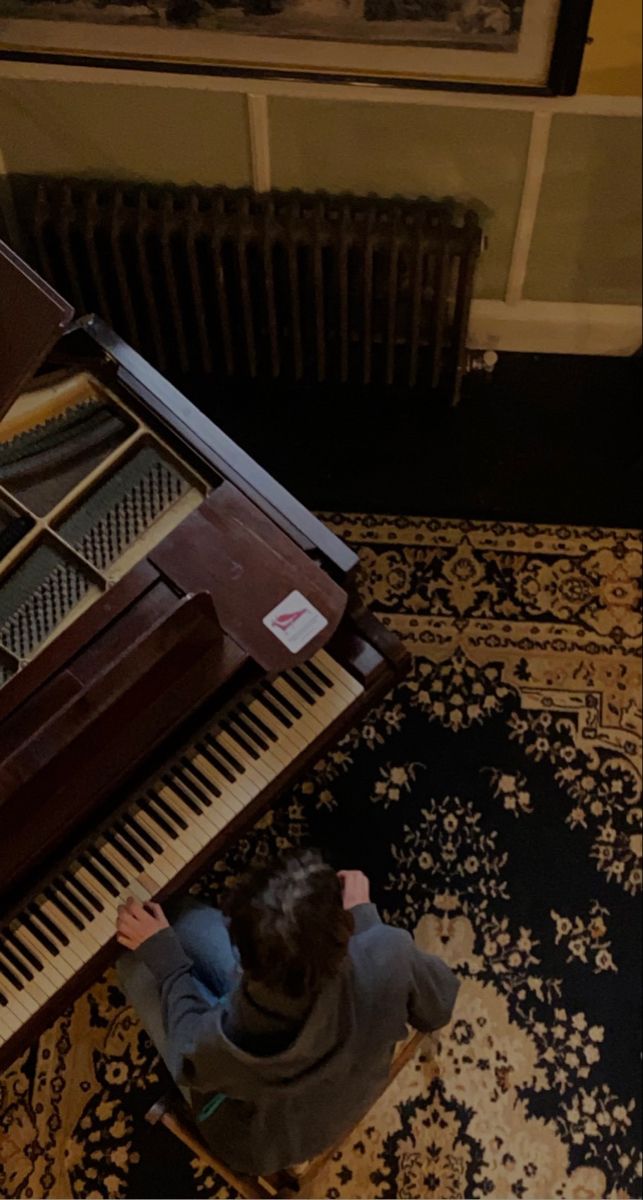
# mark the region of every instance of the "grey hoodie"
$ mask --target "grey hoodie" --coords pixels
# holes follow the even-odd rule
[[[373,904],[354,907],[355,928],[342,969],[307,1007],[280,994],[268,993],[241,976],[235,989],[214,1007],[205,1000],[191,973],[192,964],[171,927],[146,940],[135,954],[148,965],[158,983],[168,1046],[167,1058],[176,1082],[191,1089],[193,1104],[198,1111],[215,1092],[226,1097],[199,1126],[215,1154],[241,1173],[269,1173],[311,1158],[341,1138],[366,1113],[385,1083],[395,1043],[405,1036],[407,1023],[421,1031],[437,1030],[451,1018],[459,983],[449,968],[438,958],[421,952],[406,931],[383,924]]]

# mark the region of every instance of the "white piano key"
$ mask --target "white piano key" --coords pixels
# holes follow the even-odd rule
[[[256,794],[247,787],[240,776],[236,776],[232,781],[228,780],[214,763],[210,759],[199,753],[193,755],[195,763],[207,777],[211,779],[221,792],[223,801],[228,807],[232,816],[236,816]]]
[[[116,935],[116,923],[118,912],[118,905],[123,902],[124,896],[115,900],[110,897],[109,903],[105,900],[103,910],[93,918],[91,925],[94,936],[99,939],[101,945],[105,946]],[[83,947],[88,961],[96,952],[93,944],[88,944],[80,935],[79,942]],[[83,868],[79,868],[79,878],[84,882],[82,874]],[[92,880],[91,874],[87,876]]]
[[[44,897],[39,897],[37,907],[60,931],[63,936],[67,938],[66,944],[59,938],[55,938],[55,943],[59,950],[59,954],[75,970],[79,970],[83,964],[83,960],[75,949],[74,944],[79,935],[79,931],[70,922],[66,921],[59,909],[50,901]],[[42,926],[49,937],[54,941],[54,937],[47,925],[42,922]]]
[[[340,711],[344,711],[351,705],[363,694],[364,688],[355,678],[327,656],[324,663],[316,662],[304,664],[304,669],[308,671],[324,690],[324,697],[326,701],[331,700],[340,706]],[[319,668],[325,677],[331,680],[332,686],[329,690],[324,683],[315,676],[311,669],[313,665]]]
[[[8,1004],[0,1007],[0,1045],[8,1042],[12,1035],[18,1033],[26,1023],[28,1017],[21,1018],[12,1004]]]
[[[195,829],[189,818],[190,810],[180,799],[167,783],[157,788],[158,794],[172,812],[178,816],[187,828],[183,827],[177,823],[178,842],[191,851],[192,858],[200,852],[207,840],[202,831]]]
[[[318,661],[321,669],[327,676],[333,679],[336,683],[343,684],[353,698],[355,699],[364,693],[363,685],[359,683],[351,673],[343,668],[325,650],[319,650],[315,656],[315,660]]]
[[[14,1005],[5,998],[5,1003],[0,1005],[0,1046],[4,1043],[26,1023],[28,1016],[21,1017],[16,1010]]]
[[[17,987],[2,973],[0,977],[0,987],[7,998],[11,1006],[21,1017],[23,1022],[39,1010],[42,1004],[35,995],[29,993],[24,986]],[[5,968],[15,975],[10,965],[0,950],[0,960]]]
[[[301,670],[305,678],[309,680],[311,685],[319,688],[324,696],[336,696],[342,705],[346,706],[352,702],[353,694],[347,687],[343,680],[338,677],[334,680],[320,668],[319,664],[314,659],[301,665]]]
[[[200,786],[197,794],[192,780],[186,773],[182,773],[180,777],[172,780],[170,787],[172,791],[183,806],[184,818],[188,822],[188,815],[191,811],[190,802],[199,804],[200,812],[196,814],[192,813],[189,823],[191,831],[198,828],[202,848],[219,835],[231,819],[230,809],[224,804],[222,798],[214,798],[214,802],[204,806],[201,797],[205,789]]]
[[[322,722],[325,729],[344,711],[345,707],[340,697],[335,693],[326,693],[321,696],[316,695],[311,690],[311,694],[315,697],[311,706],[316,714]],[[305,682],[301,686],[306,687]]]
[[[177,824],[172,822],[165,809],[157,800],[150,796],[147,803],[147,808],[153,820],[158,819],[175,830],[177,836],[171,840],[172,851],[181,863],[181,869],[194,858],[199,849],[180,840],[179,835],[181,831]]]
[[[324,728],[323,723],[313,710],[312,706],[308,705],[294,690],[285,678],[281,676],[272,683],[277,692],[286,698],[302,715],[299,719],[300,723],[313,727],[315,731],[315,736],[319,736],[323,732]]]
[[[29,964],[27,960],[13,944],[9,945],[3,939],[3,943],[0,947],[0,962],[10,970],[19,983],[18,996],[26,992],[35,1000],[42,1004],[48,998],[45,990],[39,985],[37,969]],[[4,981],[4,977],[0,972],[0,991]]]
[[[11,971],[14,981],[13,985],[0,970],[0,989],[11,1003],[12,1008],[19,1006],[22,1011],[24,1021],[30,1015],[29,1010],[32,1003],[36,1005],[35,1011],[50,999],[47,989],[42,987],[37,971],[30,967],[31,976],[30,980],[16,965],[17,955],[13,953],[13,946],[12,953],[8,953],[6,949],[0,949],[0,964]]]
[[[142,876],[147,876],[151,882],[156,885],[155,890],[158,891],[167,881],[167,875],[159,870],[153,858],[149,861],[138,854],[134,845],[130,843],[121,830],[115,830],[112,835],[115,847],[116,846],[124,856],[126,851],[130,851],[141,865],[138,869],[134,867],[130,868],[137,871],[138,880]]]
[[[331,690],[334,688],[335,684],[332,677],[328,672],[323,670],[318,652],[312,658],[306,661],[305,666],[314,676],[324,688]]]
[[[222,732],[221,727],[217,725],[203,738],[199,740],[196,749],[208,765],[207,771],[201,763],[197,764],[220,790],[224,800],[242,793],[252,796],[252,787],[239,756],[235,754],[235,743]],[[194,764],[198,760],[194,755]],[[230,754],[234,761],[230,760]]]
[[[299,752],[305,751],[314,739],[314,732],[300,725],[296,718],[288,712],[283,704],[281,697],[268,693],[266,689],[260,689],[257,696],[258,702],[269,711],[271,717],[283,731],[282,736],[288,742],[298,747]],[[278,716],[273,716],[272,709],[289,723],[285,726]]]
[[[266,748],[261,750],[261,762],[270,772],[272,778],[276,777],[284,768],[290,765],[297,753],[289,753],[278,739],[274,741],[262,732],[260,728],[252,723],[252,713],[244,719],[250,727],[256,729],[257,735],[263,739],[266,744]]]
[[[40,960],[42,964],[42,969],[40,973],[40,981],[46,983],[47,988],[51,986],[52,990],[51,994],[66,981],[66,975],[62,973],[56,961],[57,955],[53,955],[26,926],[24,922],[20,922],[18,930],[20,938]]]
[[[152,862],[156,864],[163,848],[156,839],[151,836],[149,831],[137,818],[137,814],[130,808],[119,821],[117,827],[119,835],[134,849],[138,857],[144,859],[146,863]]]
[[[227,712],[220,726],[236,746],[237,744],[248,755],[256,766],[260,763],[263,752],[267,747],[265,738],[261,738],[258,730],[251,724],[250,725],[237,713]]]
[[[293,724],[296,731],[305,741],[306,749],[321,734],[321,724],[306,711],[302,703],[298,706],[295,702],[297,698],[289,691],[287,683],[284,687],[282,677],[274,680],[271,686],[273,690],[267,693],[267,697],[273,705],[280,704],[283,711]],[[288,706],[288,703],[296,709],[294,714]]]
[[[87,891],[97,899],[102,906],[101,912],[94,910],[94,915],[91,923],[100,926],[102,914],[106,911],[110,911],[114,903],[114,897],[108,892],[88,869],[81,862],[74,862],[69,869],[69,874],[71,881],[68,886],[73,890],[73,881],[77,880]],[[83,893],[79,890],[78,895],[82,899]]]
[[[259,699],[253,698],[248,701],[248,708],[251,713],[257,716],[261,722],[269,727],[278,739],[273,745],[283,754],[287,756],[285,765],[289,765],[305,748],[306,744],[302,736],[291,736],[291,731],[285,728]]]
[[[220,729],[216,738],[222,746],[230,751],[244,769],[244,778],[256,788],[254,794],[262,790],[269,776],[261,770],[260,764],[241,746],[233,739],[227,731]]]
[[[167,784],[160,788],[160,793],[164,800],[187,824],[187,829],[180,830],[179,835],[181,839],[186,841],[190,837],[190,844],[195,847],[197,853],[212,840],[210,825],[204,814],[200,817],[196,815],[174,787]]]
[[[173,843],[171,837],[155,823],[150,815],[142,806],[135,810],[136,818],[147,830],[161,848],[161,853],[156,855],[156,862],[166,872],[169,880],[176,875],[186,861],[172,850]]]
[[[164,781],[176,790],[198,821],[204,813],[219,829],[220,813],[228,811],[222,796],[211,780],[203,776],[193,758],[182,758],[181,764],[165,777]],[[222,820],[225,824],[225,815]]]
[[[142,903],[150,899],[154,891],[138,878],[134,869],[123,857],[113,844],[107,841],[102,841],[99,848],[102,856],[112,865],[116,868],[125,881],[121,886],[123,894],[131,895]]]
[[[102,876],[112,883],[112,877],[108,873],[103,865],[94,859],[91,852],[87,850],[85,857],[88,865],[75,864],[73,870],[74,875],[89,888],[93,887],[100,899],[104,909],[92,919],[91,925],[96,937],[105,945],[115,934],[115,924],[119,907],[132,894],[128,884],[120,886],[114,879],[115,896],[111,893],[107,887],[96,880],[92,868],[100,870]],[[144,902],[145,897],[140,901]]]
[[[83,861],[92,876],[110,898],[110,903],[117,901],[122,892],[123,883],[113,875],[113,867],[103,855],[101,841],[99,840],[93,845],[85,849],[82,856]]]

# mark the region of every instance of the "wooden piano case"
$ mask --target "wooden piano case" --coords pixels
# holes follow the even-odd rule
[[[0,1066],[8,1060],[99,973],[115,953],[110,937],[40,1006],[29,997],[30,979],[16,974],[15,943],[26,911],[43,921],[42,896],[89,842],[108,834],[116,815],[172,761],[185,762],[196,737],[259,685],[291,690],[304,680],[309,701],[318,654],[338,672],[335,692],[344,696],[340,713],[325,696],[313,718],[307,745],[296,743],[275,774],[263,768],[264,783],[231,818],[166,880],[148,889],[160,898],[186,885],[208,861],[403,674],[408,659],[400,644],[362,607],[355,586],[357,556],[96,317],[74,321],[71,308],[0,242],[0,817],[0,1000],[13,997],[27,1018],[17,1027],[0,1006]],[[293,620],[310,631],[300,641],[285,629]]]

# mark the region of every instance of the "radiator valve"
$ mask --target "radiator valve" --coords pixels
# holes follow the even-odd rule
[[[498,361],[498,354],[492,350],[469,351],[468,362],[468,367],[469,371],[482,371],[489,375],[494,371]]]

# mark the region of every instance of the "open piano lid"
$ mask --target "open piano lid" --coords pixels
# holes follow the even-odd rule
[[[4,243],[0,240],[0,420],[4,417],[14,401],[27,387],[31,379],[55,343],[72,321],[74,314],[73,307],[57,293]]]

